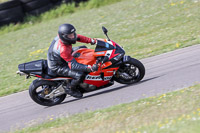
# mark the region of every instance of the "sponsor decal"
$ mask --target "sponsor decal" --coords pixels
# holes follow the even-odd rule
[[[35,64],[36,67],[41,67],[41,64]]]
[[[111,44],[105,43],[106,44],[106,48],[109,48],[109,45]]]
[[[100,81],[102,80],[100,75],[96,76],[87,75],[85,79],[87,80],[91,80]],[[112,76],[104,76],[104,81],[111,80]]]
[[[104,54],[104,52],[97,52],[99,53],[95,53],[98,54]]]
[[[115,71],[105,71],[108,73],[113,73]]]

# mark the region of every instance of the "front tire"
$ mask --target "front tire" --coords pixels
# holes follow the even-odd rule
[[[120,67],[116,73],[114,77],[114,80],[118,82],[118,83],[125,84],[130,84],[138,82],[143,79],[143,78],[145,74],[145,68],[143,64],[138,60],[133,58],[129,58],[131,59],[122,65]],[[130,77],[131,76],[132,78],[129,80],[127,80],[121,77],[120,74],[123,73],[128,73]],[[134,74],[130,74],[130,70],[132,73]]]
[[[56,83],[52,81],[49,81],[37,79],[35,80],[31,83],[31,84],[29,88],[29,94],[32,99],[32,100],[41,105],[46,106],[52,106],[60,103],[65,99],[66,95],[67,94],[64,94],[60,96],[55,97],[51,99],[45,99],[45,95],[50,93],[51,91],[57,87],[57,83]]]

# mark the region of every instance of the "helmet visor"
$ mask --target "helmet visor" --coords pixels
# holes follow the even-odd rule
[[[63,34],[63,37],[66,39],[72,39],[76,38],[76,34],[74,33],[70,33],[72,34]]]

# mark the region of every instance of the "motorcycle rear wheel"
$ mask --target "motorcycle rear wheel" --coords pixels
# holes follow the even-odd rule
[[[49,94],[50,92],[48,93],[47,91],[51,91],[56,88],[57,85],[58,84],[52,81],[49,81],[37,79],[35,80],[31,83],[31,84],[29,88],[29,94],[32,99],[32,100],[41,105],[46,106],[51,106],[56,105],[60,103],[65,99],[66,95],[66,94],[61,95],[56,97],[52,99],[45,99],[44,97],[46,92],[47,95],[47,93]]]
[[[116,72],[115,77],[114,75],[114,80],[119,83],[124,84],[130,84],[138,82],[143,79],[143,78],[145,74],[145,68],[143,64],[138,60],[133,58],[132,57],[129,61],[120,66],[119,70],[118,71],[120,72]],[[133,70],[131,70],[136,72],[134,72],[135,74],[131,80],[126,80],[120,77],[120,75],[118,73],[122,72],[121,73],[128,71],[126,70],[130,71],[133,67]]]

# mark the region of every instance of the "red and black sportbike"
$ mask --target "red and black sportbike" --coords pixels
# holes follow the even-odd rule
[[[89,73],[85,73],[85,77],[83,81],[77,86],[79,90],[83,93],[94,91],[103,88],[113,85],[115,81],[122,84],[130,84],[138,82],[144,77],[145,73],[145,69],[143,65],[140,61],[129,56],[125,56],[125,52],[122,47],[113,41],[108,38],[107,31],[106,27],[102,27],[104,33],[108,39],[98,39],[95,50],[89,49],[85,46],[74,47],[72,51],[73,56],[77,62],[87,65],[92,65],[98,63],[99,67],[97,71]],[[21,75],[26,75],[28,79],[30,76],[38,77],[31,84],[29,88],[29,93],[31,98],[37,103],[41,105],[48,106],[52,106],[61,103],[65,98],[67,94],[62,86],[67,83],[71,81],[71,77],[58,77],[48,74],[48,68],[46,60],[37,60],[35,61],[29,62],[21,64],[20,63],[18,67],[19,71],[17,73]]]

